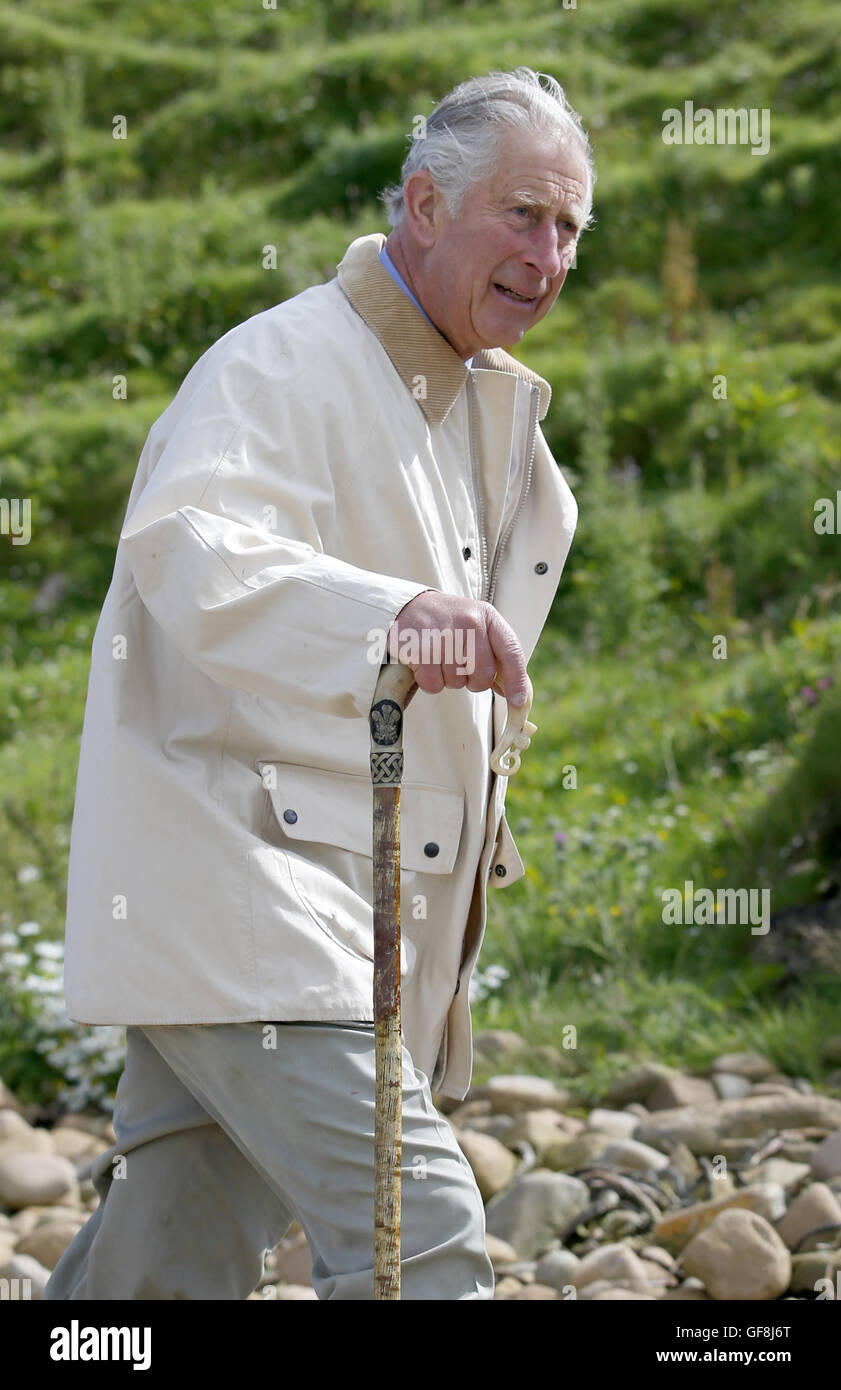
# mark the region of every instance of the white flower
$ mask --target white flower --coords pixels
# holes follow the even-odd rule
[[[761,762],[768,760],[771,755],[768,749],[762,747],[744,752],[744,761],[750,764]]]
[[[35,944],[34,949],[35,953],[40,956],[57,960],[62,958],[64,954],[64,947],[63,943],[50,941],[42,941]]]
[[[47,1020],[57,1026],[69,1026],[69,1021],[65,1017],[63,1003],[61,998],[51,998],[47,997],[42,1002],[42,1007],[45,1015],[52,1015],[52,1018]]]
[[[38,975],[28,974],[23,981],[23,987],[37,992],[52,989],[52,982]]]
[[[11,931],[0,934],[0,947],[5,948],[13,947],[19,944],[19,939],[16,933]]]
[[[495,977],[501,979],[508,978],[509,974],[508,970],[504,967],[498,964],[490,964],[485,971],[487,977],[491,978]]]
[[[29,962],[29,958],[24,952],[10,952],[4,959],[4,964],[13,967],[21,967],[28,966]]]
[[[18,931],[21,936],[28,936],[37,935],[41,929],[39,923],[32,921],[28,921],[19,925]]]
[[[19,883],[24,884],[38,880],[41,876],[41,871],[39,867],[35,865],[25,865],[17,870],[17,879]]]
[[[38,967],[41,974],[51,977],[59,976],[63,973],[64,967],[63,961],[52,958],[42,958],[38,959]]]

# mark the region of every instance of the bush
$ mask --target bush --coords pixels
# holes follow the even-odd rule
[[[118,1027],[83,1028],[67,1019],[61,1002],[64,944],[39,939],[40,928],[36,922],[23,922],[17,929],[0,932],[0,1002],[0,1076],[23,1104],[34,1102],[54,1110],[77,1110],[93,1105],[110,1114],[117,1085],[125,1060],[125,1028]]]

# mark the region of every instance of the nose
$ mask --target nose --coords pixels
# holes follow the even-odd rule
[[[530,241],[527,253],[528,263],[534,266],[540,274],[551,280],[558,276],[565,264],[565,259],[561,253],[557,226],[552,221],[542,220],[536,228]]]

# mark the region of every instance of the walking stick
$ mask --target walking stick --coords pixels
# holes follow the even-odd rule
[[[379,675],[369,716],[371,739],[370,760],[373,788],[374,994],[376,1095],[375,1106],[374,1260],[374,1300],[399,1301],[401,1296],[400,1247],[402,1136],[402,1026],[400,992],[400,792],[403,768],[402,733],[404,704],[415,682],[412,668],[390,659],[387,654]],[[528,747],[536,726],[526,719],[534,695],[529,677],[526,703],[518,709],[509,705],[504,733],[489,759],[492,771],[507,777],[519,769],[521,751]]]

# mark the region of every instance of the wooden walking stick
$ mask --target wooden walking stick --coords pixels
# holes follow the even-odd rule
[[[375,1071],[374,1300],[400,1301],[401,1294],[400,1247],[402,1134],[402,1025],[400,991],[400,792],[403,768],[402,736],[404,704],[415,682],[413,669],[386,656],[380,671],[369,716],[371,739],[370,759],[373,789],[373,875]],[[526,719],[534,693],[529,678],[526,704],[517,709],[509,704],[505,729],[489,760],[492,771],[507,777],[519,769],[521,751],[528,747],[536,726]]]
[[[400,1300],[400,1238],[402,1134],[402,1025],[400,999],[400,791],[403,767],[402,738],[403,706],[415,679],[411,667],[387,659],[381,669],[369,717],[371,737],[370,761],[373,787],[374,997],[376,1092],[375,1115],[374,1264],[375,1300]]]

